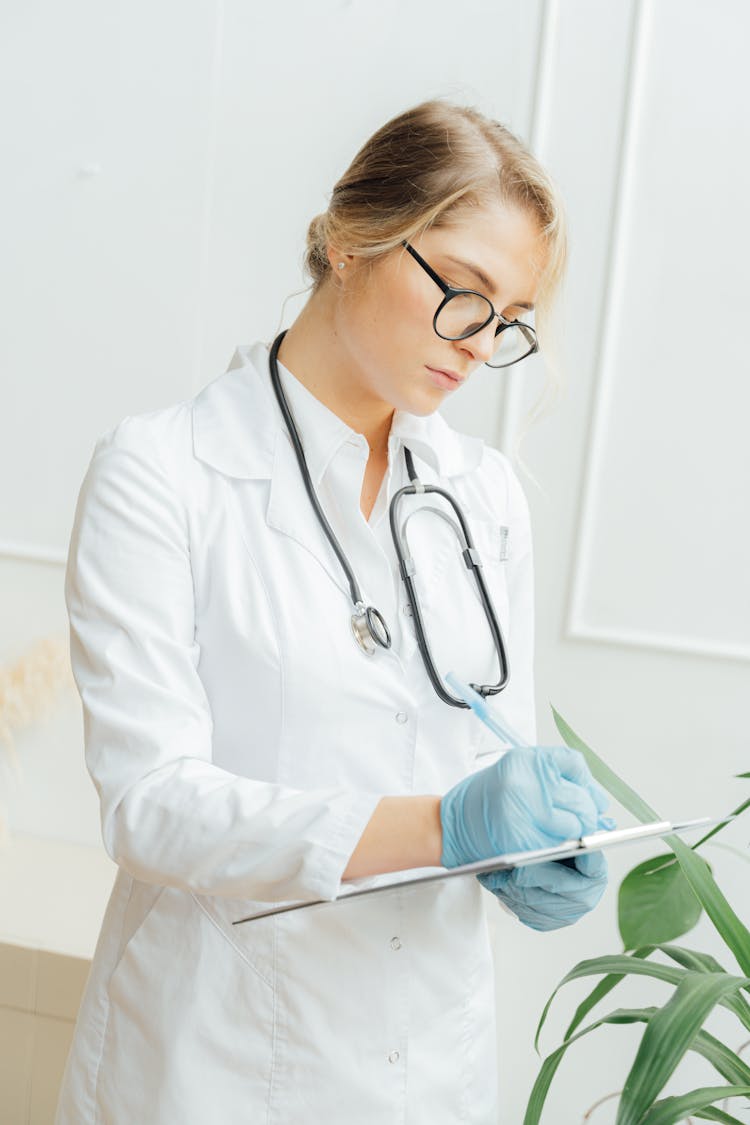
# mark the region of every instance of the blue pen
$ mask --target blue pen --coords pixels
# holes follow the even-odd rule
[[[505,722],[500,720],[491,713],[484,698],[467,684],[460,680],[452,671],[445,676],[446,681],[454,690],[468,705],[476,716],[501,739],[511,743],[512,747],[517,748],[528,747],[529,743],[520,736]],[[599,821],[601,828],[610,830],[616,827],[616,821],[612,818],[599,815]],[[575,859],[570,858],[556,861],[575,868]]]
[[[514,747],[527,747],[530,745],[506,723],[500,720],[490,712],[485,699],[468,685],[462,681],[452,672],[448,672],[444,679],[468,705],[477,717],[500,738],[508,742]]]

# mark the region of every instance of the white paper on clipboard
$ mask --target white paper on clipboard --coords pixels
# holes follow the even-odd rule
[[[725,817],[706,817],[683,822],[655,821],[626,828],[601,831],[563,842],[547,848],[506,854],[448,869],[442,867],[413,869],[346,882],[347,890],[336,898],[310,901],[277,903],[264,910],[236,920],[232,924],[237,925],[272,915],[319,906],[335,906],[352,898],[384,892],[390,890],[468,875],[503,870],[571,857],[590,851],[607,849],[628,844],[642,839],[682,833],[691,830],[726,823],[735,818],[731,814]]]

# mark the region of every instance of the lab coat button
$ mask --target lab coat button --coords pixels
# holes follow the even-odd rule
[[[400,724],[405,724],[408,720],[408,715],[402,712],[398,712],[395,716],[396,721]]]
[[[397,1062],[400,1056],[398,1050],[393,1050],[388,1056],[388,1061],[393,1064]]]
[[[402,943],[398,937],[392,937],[390,944],[392,949],[397,950],[402,947]]]

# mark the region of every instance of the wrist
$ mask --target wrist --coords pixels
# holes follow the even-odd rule
[[[443,842],[443,833],[440,809],[441,805],[441,796],[431,795],[423,797],[421,806],[422,822],[423,847],[425,858],[424,866],[441,866]]]
[[[342,876],[344,880],[407,869],[441,865],[442,831],[440,816],[440,797],[435,795],[399,795],[383,797],[378,804],[357,845]]]
[[[441,842],[440,865],[447,868],[458,866],[465,862],[460,846],[461,828],[461,812],[459,796],[455,787],[442,797],[439,804],[439,814],[441,826]]]

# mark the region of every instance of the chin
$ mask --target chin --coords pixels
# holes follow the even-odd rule
[[[411,402],[400,408],[418,417],[425,417],[430,415],[436,411],[447,397],[447,393],[442,393],[436,387],[433,395],[426,394],[414,397]]]

